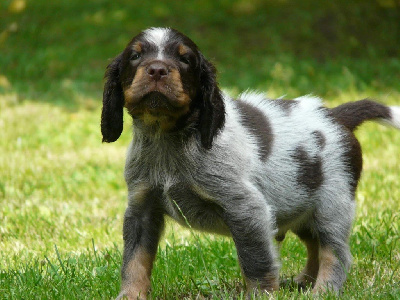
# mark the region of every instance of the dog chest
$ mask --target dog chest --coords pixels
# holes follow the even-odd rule
[[[163,202],[166,213],[175,220],[182,225],[196,229],[220,234],[229,235],[229,230],[223,220],[223,211],[221,207],[210,199],[208,199],[193,187],[186,183],[179,183],[171,186],[164,194]]]

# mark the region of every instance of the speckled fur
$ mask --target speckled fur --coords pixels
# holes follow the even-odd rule
[[[182,85],[192,97],[188,114],[176,121],[175,130],[167,131],[155,128],[148,128],[135,116],[133,124],[134,135],[128,150],[125,171],[129,200],[124,225],[124,261],[122,270],[123,288],[120,295],[146,297],[147,289],[125,287],[135,280],[134,272],[129,266],[152,266],[152,261],[141,262],[139,257],[154,257],[163,226],[163,216],[168,215],[184,226],[232,236],[237,248],[239,262],[250,292],[253,288],[268,291],[277,290],[279,265],[273,238],[282,240],[288,230],[295,232],[306,243],[309,250],[309,264],[297,278],[300,284],[311,283],[316,293],[330,289],[337,291],[342,287],[351,263],[348,239],[354,216],[355,204],[354,197],[362,166],[361,148],[351,130],[364,121],[377,119],[395,126],[399,124],[399,108],[392,108],[366,100],[333,109],[323,108],[321,99],[309,95],[293,100],[272,100],[259,93],[247,92],[234,99],[220,92],[215,77],[215,69],[201,54],[193,42],[175,30],[151,28],[131,41],[149,43],[154,49],[143,62],[150,64],[155,60],[179,70],[188,64],[177,56],[183,46],[194,54],[189,65],[193,74],[191,84]],[[120,85],[128,84],[120,81],[129,66],[123,57],[129,57],[131,45],[111,63],[106,74],[102,120],[103,140],[109,142],[117,139],[122,128],[112,123],[122,124]],[[351,115],[356,108],[357,120]],[[147,269],[140,274],[150,274],[151,270]],[[377,108],[378,114],[371,111],[371,107]],[[170,50],[176,44],[178,51]],[[317,274],[317,278],[305,278]],[[317,261],[318,267],[312,266]]]

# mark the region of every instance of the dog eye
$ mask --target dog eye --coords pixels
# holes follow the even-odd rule
[[[182,54],[179,58],[180,62],[185,63],[183,64],[189,65],[190,63],[190,61],[188,57],[183,55]]]
[[[135,52],[133,53],[132,54],[130,58],[130,60],[137,60],[141,57],[141,53]]]

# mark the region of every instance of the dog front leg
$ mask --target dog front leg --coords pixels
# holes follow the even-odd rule
[[[123,231],[124,246],[123,257],[123,263],[121,271],[122,282],[121,291],[117,299],[122,299],[126,297],[131,300],[135,299],[146,299],[150,286],[150,276],[164,222],[163,212],[156,202],[154,198],[151,197],[151,193],[147,193],[139,203],[131,200],[125,214],[124,218]]]
[[[248,194],[246,199],[236,199],[230,202],[230,206],[225,211],[225,221],[230,230],[237,249],[238,257],[242,272],[246,281],[248,296],[253,292],[261,291],[262,292],[270,292],[279,289],[279,268],[276,257],[276,253],[273,242],[273,226],[272,217],[267,204],[264,199],[259,197],[249,199]]]

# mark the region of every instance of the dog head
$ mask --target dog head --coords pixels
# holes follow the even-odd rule
[[[195,128],[200,134],[201,144],[207,149],[211,148],[214,137],[223,126],[225,115],[223,99],[216,80],[216,72],[214,66],[204,58],[193,41],[178,31],[168,28],[151,28],[144,31],[132,39],[123,52],[116,57],[108,66],[105,74],[106,82],[104,87],[101,126],[103,137],[103,142],[115,142],[119,137],[123,128],[123,107],[126,107],[136,124],[143,128],[156,128],[161,132],[167,132]]]

